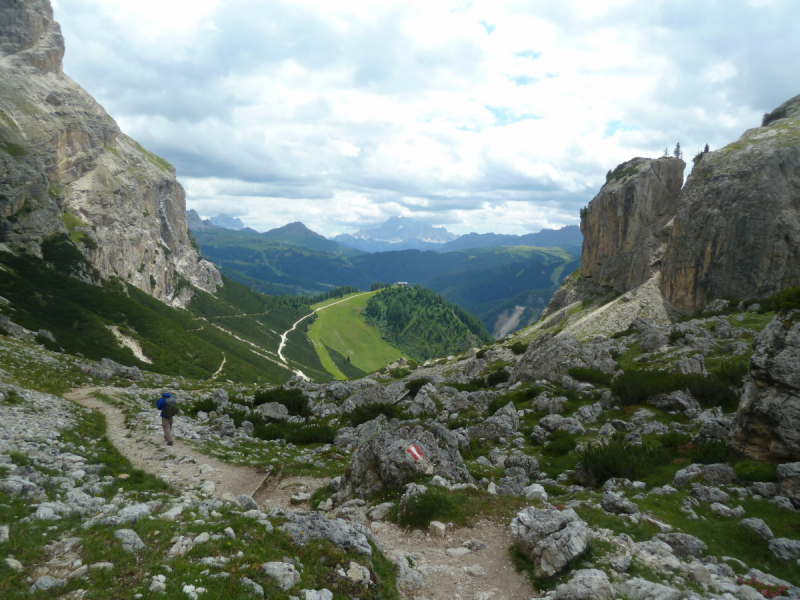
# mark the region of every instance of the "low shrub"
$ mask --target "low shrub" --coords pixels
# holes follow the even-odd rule
[[[776,466],[770,464],[761,462],[751,459],[746,459],[737,463],[734,468],[735,473],[738,479],[742,481],[761,482],[778,482]]]
[[[457,514],[457,505],[447,491],[429,490],[428,492],[412,496],[406,503],[404,512],[399,517],[400,526],[422,528],[427,528],[432,520],[447,520]]]
[[[408,369],[399,367],[398,368],[392,369],[389,373],[390,377],[394,379],[401,379],[409,375],[412,372]]]
[[[573,367],[568,370],[569,376],[579,381],[602,385],[610,385],[612,381],[612,375],[609,374],[597,369],[582,367]]]
[[[669,333],[668,337],[671,344],[674,344],[679,339],[683,339],[686,335],[685,331],[678,330],[674,330]]]
[[[677,450],[680,446],[685,446],[690,443],[691,437],[689,435],[675,431],[670,431],[659,438],[662,445],[673,450]]]
[[[476,354],[476,358],[481,359],[484,357],[488,349],[486,348],[479,350]]]
[[[213,400],[209,398],[210,399],[204,399],[198,400],[194,402],[186,409],[186,413],[193,418],[196,418],[198,412],[203,412],[208,413],[216,410],[216,405]]]
[[[714,439],[705,441],[703,444],[695,445],[690,442],[687,446],[681,446],[678,450],[683,453],[687,453],[693,462],[701,464],[712,464],[732,462],[737,458],[737,453],[723,441]]]
[[[638,330],[632,326],[630,326],[626,329],[621,331],[616,332],[612,335],[612,339],[619,339],[623,337],[626,337],[630,335],[637,334]]]
[[[250,419],[252,420],[254,427],[254,436],[264,440],[286,439],[287,434],[291,429],[296,428],[296,425],[283,422],[275,423],[267,423],[259,418]]]
[[[448,386],[452,387],[460,391],[465,392],[471,392],[480,390],[485,388],[486,384],[484,379],[479,377],[471,379],[469,383],[464,384],[456,383],[449,383]]]
[[[667,448],[660,444],[645,443],[641,446],[628,444],[624,439],[613,438],[605,444],[588,445],[578,453],[580,461],[586,469],[590,471],[601,486],[607,480],[614,477],[622,477],[634,480],[640,479],[647,475],[653,468],[668,464],[672,461],[673,453]]]
[[[563,456],[574,450],[577,445],[576,436],[565,431],[558,430],[551,433],[542,451],[545,456]]]
[[[625,372],[615,378],[611,386],[612,392],[618,396],[623,405],[628,406],[645,402],[649,397],[678,390],[687,389],[703,406],[710,407],[721,406],[732,411],[738,404],[738,398],[733,390],[721,380],[714,376],[705,376],[697,374],[682,374],[669,371],[634,369]]]
[[[494,387],[499,384],[507,382],[510,378],[511,374],[507,371],[503,369],[496,371],[489,374],[486,378],[486,383],[488,387]]]
[[[9,405],[17,405],[22,403],[22,398],[16,390],[9,390],[5,395],[3,399],[3,403]]]
[[[775,295],[773,299],[773,306],[776,311],[785,312],[796,309],[800,309],[800,286],[796,286],[782,291]]]
[[[501,396],[492,400],[489,404],[487,408],[488,414],[492,415],[498,410],[499,410],[508,404],[510,400],[506,396]]]
[[[285,437],[286,441],[290,443],[303,445],[306,444],[328,444],[333,443],[336,437],[336,430],[329,426],[322,424],[314,424],[288,430]]]
[[[390,420],[394,418],[403,420],[411,418],[408,414],[404,412],[400,406],[386,403],[374,403],[376,404],[363,405],[356,408],[349,416],[350,421],[353,427],[357,427],[359,425],[372,420],[383,414]]]
[[[307,417],[311,415],[307,400],[299,389],[292,389],[276,388],[259,392],[255,394],[253,405],[255,407],[272,402],[276,402],[285,406],[288,410],[290,415],[297,416]]]
[[[737,387],[741,387],[744,379],[749,373],[749,367],[747,363],[741,362],[736,362],[726,361],[720,364],[719,370],[715,374],[716,378],[721,382],[727,385]]]
[[[511,351],[516,355],[520,355],[526,353],[529,344],[525,342],[516,342],[510,346]]]
[[[421,388],[427,384],[431,382],[431,380],[427,378],[420,378],[409,381],[407,384],[407,387],[412,397],[415,397]]]

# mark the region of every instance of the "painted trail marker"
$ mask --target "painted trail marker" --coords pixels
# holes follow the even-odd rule
[[[413,444],[407,448],[407,452],[411,454],[415,461],[418,461],[424,457],[418,446],[415,444]]]

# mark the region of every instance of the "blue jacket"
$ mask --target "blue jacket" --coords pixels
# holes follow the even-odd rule
[[[165,397],[162,395],[157,401],[156,405],[157,409],[161,410],[161,417],[164,418],[163,410],[165,407]]]

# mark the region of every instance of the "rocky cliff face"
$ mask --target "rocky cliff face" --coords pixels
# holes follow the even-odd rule
[[[199,288],[213,292],[221,282],[220,274],[191,247],[186,218],[184,190],[176,180],[174,168],[121,132],[116,123],[93,98],[62,72],[63,40],[48,0],[0,0],[0,242],[38,253],[42,239],[57,232],[69,233],[104,279],[115,275],[160,299],[180,307],[192,297],[190,287],[181,284],[181,278]]]
[[[769,125],[746,131],[739,140],[717,151],[702,154],[686,184],[663,261],[662,290],[671,303],[688,314],[700,309],[713,297],[726,295],[748,298],[768,296],[788,287],[800,285],[800,96],[796,96],[771,113]]]
[[[683,179],[685,164],[682,160],[673,158],[648,159],[635,158],[618,166],[595,198],[591,201],[581,222],[581,230],[584,236],[582,257],[581,276],[583,280],[590,280],[594,287],[612,288],[621,294],[647,282],[657,270],[668,239],[672,219],[677,211]]]
[[[796,312],[783,316],[777,316],[754,340],[750,367],[753,381],[746,383],[737,414],[736,428],[733,435],[733,445],[741,451],[758,460],[766,460],[774,463],[800,460],[800,320],[795,319]]]

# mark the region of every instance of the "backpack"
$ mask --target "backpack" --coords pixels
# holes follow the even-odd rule
[[[164,418],[170,418],[175,416],[178,412],[177,401],[175,397],[172,396],[164,398],[164,407],[162,410],[162,414]]]

